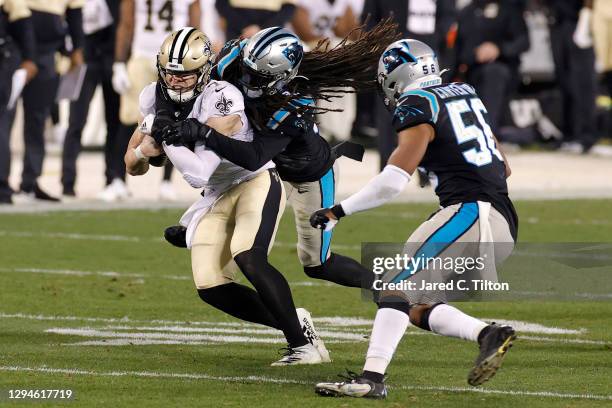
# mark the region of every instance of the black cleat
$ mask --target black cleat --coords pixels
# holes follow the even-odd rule
[[[180,225],[176,226],[171,226],[165,229],[164,234],[164,238],[171,244],[177,247],[182,248],[187,248],[186,239],[186,228]]]
[[[375,399],[383,399],[387,397],[387,389],[384,383],[377,383],[365,378],[358,374],[347,370],[347,375],[338,375],[346,381],[331,383],[327,383],[325,382],[316,384],[315,391],[319,396],[336,397],[340,397],[344,396],[370,398]]]
[[[512,345],[512,341],[517,338],[516,334],[513,328],[509,326],[501,326],[493,323],[482,330],[487,330],[479,338],[480,348],[480,352],[473,367],[468,374],[468,383],[473,386],[477,386],[482,384],[494,376],[501,365],[506,353]]]

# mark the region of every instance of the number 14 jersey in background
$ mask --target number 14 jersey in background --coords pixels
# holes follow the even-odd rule
[[[393,116],[393,124],[396,132],[421,124],[427,123],[432,125],[435,131],[435,137],[428,147],[420,166],[429,174],[442,207],[464,202],[487,201],[504,216],[508,222],[512,235],[516,239],[518,220],[513,206],[508,196],[504,161],[495,141],[492,131],[488,123],[488,115],[485,107],[472,86],[465,83],[452,83],[406,91],[400,98]]]
[[[132,46],[132,55],[141,56],[151,58],[155,58],[163,41],[170,33],[188,25],[189,21],[189,8],[192,3],[200,0],[134,0],[135,8],[135,19],[134,34]]]

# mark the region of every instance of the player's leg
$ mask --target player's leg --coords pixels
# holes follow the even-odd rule
[[[278,322],[289,344],[287,355],[274,365],[321,363],[321,355],[305,336],[296,312],[289,285],[281,273],[268,262],[268,253],[272,246],[285,203],[283,185],[275,170],[269,170],[258,175],[254,178],[236,187],[229,193],[237,197],[235,209],[235,226],[231,244],[231,251],[238,266],[260,295],[264,303]]]
[[[211,212],[205,215],[199,223],[194,234],[191,251],[192,267],[194,280],[199,296],[203,301],[220,310],[239,319],[280,329],[275,317],[270,313],[262,301],[260,295],[253,289],[235,282],[235,278],[238,268],[232,258],[230,247],[230,242],[234,226],[232,216],[234,201],[227,195],[219,200]]]
[[[445,303],[431,303],[429,304],[414,304],[410,309],[410,322],[416,326],[443,336],[454,337],[479,343],[481,351],[475,365],[477,368],[486,359],[490,357],[493,349],[495,354],[493,363],[484,373],[479,370],[478,377],[471,372],[469,380],[471,385],[478,385],[492,377],[499,366],[504,355],[515,336],[514,331],[511,327],[489,324],[471,316],[452,306]],[[463,203],[444,208],[423,224],[410,236],[408,243],[416,243],[418,247],[424,243],[437,241],[443,236],[451,242],[458,243],[480,243],[481,223],[488,222],[495,247],[496,263],[501,263],[510,253],[502,249],[513,246],[513,239],[507,222],[501,214],[491,207],[488,212],[486,220],[482,219],[478,203]],[[417,252],[410,256],[420,256]]]
[[[337,166],[335,165],[319,181],[304,183],[295,183],[296,187],[292,197],[291,203],[293,207],[298,235],[298,242],[297,246],[298,256],[307,276],[312,278],[330,281],[344,286],[370,288],[373,280],[372,272],[353,259],[330,251],[333,231],[323,231],[312,227],[309,220],[311,213],[323,207],[330,207],[334,205],[337,182]]]
[[[93,63],[89,63],[87,67],[80,94],[77,100],[70,103],[69,123],[63,143],[62,156],[62,171],[61,180],[63,187],[63,195],[70,196],[75,196],[74,187],[76,180],[76,162],[81,150],[81,138],[83,129],[85,126],[90,104],[97,86],[101,80],[102,68],[100,64]]]

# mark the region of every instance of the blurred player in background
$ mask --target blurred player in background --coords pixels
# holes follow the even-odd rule
[[[373,277],[371,272],[352,259],[331,251],[332,231],[316,231],[309,226],[309,215],[323,203],[333,204],[338,180],[336,159],[343,154],[343,148],[359,150],[360,146],[343,144],[334,151],[320,135],[312,115],[322,110],[314,105],[314,99],[330,99],[329,92],[350,85],[357,89],[375,86],[375,76],[378,54],[397,37],[394,25],[385,23],[351,43],[328,50],[326,45],[304,54],[300,40],[292,33],[280,27],[264,29],[248,40],[235,40],[228,43],[220,55],[213,70],[213,77],[226,80],[240,88],[245,98],[247,114],[255,129],[255,135],[252,144],[225,137],[196,123],[176,123],[167,137],[189,139],[197,138],[221,156],[249,170],[255,170],[272,158],[285,185],[288,200],[293,208],[298,235],[297,252],[305,273],[311,278],[327,280],[344,286],[369,288]],[[362,150],[346,154],[361,161]]]
[[[330,46],[332,47],[338,44],[340,40],[350,34],[359,25],[355,10],[359,7],[358,1],[352,0],[299,0],[292,22],[292,26],[295,32],[310,50],[316,46],[319,40],[330,39]],[[317,101],[318,107],[336,109],[340,111],[330,111],[317,117],[320,133],[328,141],[336,140],[343,141],[351,138],[351,128],[355,117],[356,103],[355,94],[346,92],[341,98],[335,98],[331,103],[323,100]]]
[[[167,35],[181,27],[188,26],[199,27],[201,17],[199,0],[121,0],[120,20],[117,32],[112,82],[115,90],[121,95],[119,116],[120,122],[117,152],[125,151],[126,144],[138,123],[138,102],[139,94],[145,86],[157,79],[156,60],[159,44],[163,42]],[[106,201],[113,201],[126,198],[128,193],[125,183],[125,173],[124,168],[99,196]],[[172,167],[168,164],[165,169],[163,181],[160,188],[160,199],[173,200],[177,197],[170,182]]]
[[[246,38],[250,38],[262,29],[271,26],[284,26],[292,20],[295,9],[295,0],[216,0],[215,5],[224,23],[226,36],[229,39],[241,37]]]
[[[398,144],[383,171],[358,192],[333,207],[319,210],[311,216],[312,227],[330,229],[341,217],[383,205],[403,191],[419,165],[436,180],[436,193],[440,200],[441,209],[415,230],[408,240],[407,255],[414,258],[441,256],[456,247],[461,248],[470,243],[504,243],[512,247],[517,235],[518,218],[508,195],[506,180],[510,170],[491,130],[486,109],[471,85],[463,83],[442,84],[436,55],[430,47],[418,40],[401,40],[388,47],[381,57],[379,67],[379,82],[385,95],[385,104],[394,110],[393,124],[398,134]],[[363,373],[350,375],[346,382],[317,384],[316,392],[325,396],[349,396],[375,398],[385,398],[387,394],[384,378],[388,365],[409,323],[438,334],[477,342],[481,349],[468,378],[469,385],[477,386],[493,376],[516,335],[511,327],[485,323],[445,303],[433,300],[437,295],[416,296],[409,290],[403,292],[382,290],[378,294],[378,307]],[[429,269],[408,268],[393,276],[391,282],[400,282],[415,274],[428,277]],[[510,253],[498,253],[495,249],[495,263],[502,262]]]
[[[36,53],[36,46],[30,11],[25,0],[0,0],[0,204],[12,204],[12,197],[13,191],[9,185],[8,179],[10,172],[11,155],[10,148],[10,120],[7,114],[9,100],[13,89],[13,78],[22,78],[17,81],[24,83],[33,79],[38,70],[33,60]]]
[[[253,171],[247,170],[221,158],[202,143],[193,141],[175,146],[156,142],[140,131],[148,127],[146,123],[134,132],[124,159],[130,174],[144,174],[148,167],[148,157],[160,155],[159,144],[192,188],[203,189],[201,199],[192,205],[182,217],[181,224],[186,226],[186,244],[191,250],[193,276],[199,295],[203,301],[237,318],[269,326],[283,331],[288,342],[286,353],[274,366],[301,364],[314,364],[331,361],[324,345],[318,338],[308,312],[301,310],[299,320],[287,281],[267,260],[285,204],[283,186],[273,163],[269,160]],[[200,123],[206,123],[224,136],[250,143],[252,131],[244,111],[244,101],[238,89],[224,81],[209,81],[212,56],[211,45],[207,37],[195,28],[185,27],[169,36],[162,45],[158,58],[159,81],[146,86],[140,96],[141,125],[144,117],[155,117],[151,131],[155,137],[158,129],[169,121],[186,119]],[[253,285],[256,290],[235,282],[238,268]]]

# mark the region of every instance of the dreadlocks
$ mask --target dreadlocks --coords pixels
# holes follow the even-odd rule
[[[376,78],[379,58],[387,46],[401,37],[396,25],[390,18],[377,23],[370,31],[365,31],[365,26],[358,27],[334,47],[330,49],[330,39],[325,39],[320,41],[314,49],[305,53],[296,78],[290,83],[285,93],[265,97],[251,109],[252,118],[261,128],[274,113],[281,108],[294,109],[301,113],[317,114],[333,111],[341,111],[337,109],[297,105],[291,102],[306,96],[318,100],[322,99],[327,101],[340,97],[344,94],[371,90],[377,87]],[[356,35],[357,39],[353,43],[348,40]]]

